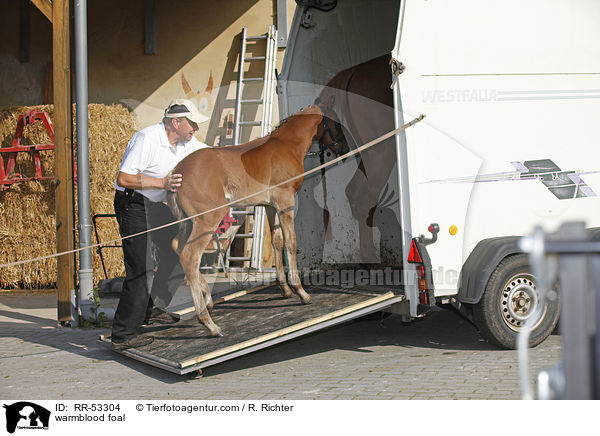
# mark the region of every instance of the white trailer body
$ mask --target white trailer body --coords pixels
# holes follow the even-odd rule
[[[435,298],[454,298],[484,313],[482,297],[487,285],[519,267],[500,264],[517,255],[513,237],[529,233],[537,224],[552,232],[564,221],[583,220],[588,227],[600,227],[600,124],[596,119],[600,113],[600,2],[592,0],[503,0],[430,0],[378,1],[338,0],[336,8],[326,11],[307,6],[297,6],[278,87],[282,118],[313,102],[325,84],[338,72],[387,52],[406,68],[393,83],[396,128],[424,113],[425,120],[397,135],[397,172],[389,177],[399,197],[395,212],[402,229],[399,265],[405,274],[404,291],[412,316],[418,315],[419,291],[414,279],[415,267],[406,260],[414,238],[429,234],[428,227],[436,222],[440,229],[436,242],[427,245]],[[348,236],[357,226],[344,203],[343,186],[357,165],[349,161],[326,174],[336,228],[346,230],[334,235],[329,252],[323,243],[317,206],[319,181],[307,181],[298,196],[299,261],[304,267],[351,262],[357,250],[356,240]],[[535,294],[535,285],[531,282],[522,289],[512,289],[495,298],[500,306],[515,301],[520,305],[498,316],[510,333],[517,333]],[[319,163],[306,160],[307,170]],[[501,345],[511,346],[511,341],[495,340]],[[518,279],[529,280],[525,270]]]
[[[435,295],[456,294],[458,276],[465,261],[477,243],[486,238],[527,234],[538,224],[552,231],[563,221],[586,220],[589,226],[600,226],[600,203],[596,194],[600,194],[600,132],[597,119],[600,108],[600,3],[592,1],[541,0],[515,1],[416,1],[406,0],[393,56],[407,67],[399,78],[395,92],[400,97],[405,120],[413,114],[427,114],[427,128],[410,129],[405,133],[411,206],[410,219],[413,234],[426,233],[429,223],[438,222],[441,228],[438,242],[427,247],[434,271],[439,270]],[[576,171],[589,189],[579,184],[580,194],[573,198],[575,187],[563,193],[549,188],[538,178],[524,178],[518,163],[550,159],[561,170],[551,170],[550,178],[561,171]],[[453,224],[459,228],[454,237],[448,230]]]

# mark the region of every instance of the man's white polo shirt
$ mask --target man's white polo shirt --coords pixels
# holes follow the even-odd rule
[[[179,143],[174,148],[169,141],[162,122],[143,129],[133,135],[127,146],[119,171],[128,174],[134,175],[140,174],[154,178],[163,178],[175,167],[178,162],[188,155],[197,150],[208,146],[193,137],[190,141]],[[166,201],[166,191],[162,189],[146,189],[137,191],[152,201],[157,202]],[[125,189],[117,185],[115,180],[115,189],[124,191]]]

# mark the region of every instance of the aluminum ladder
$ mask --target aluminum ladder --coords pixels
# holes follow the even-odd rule
[[[236,92],[234,125],[233,134],[233,144],[240,144],[242,128],[246,126],[260,126],[260,137],[266,136],[271,132],[273,125],[273,105],[276,82],[277,38],[278,34],[275,25],[270,25],[266,34],[259,36],[248,36],[246,27],[242,27],[241,38],[241,44],[238,67],[238,78]],[[237,261],[250,262],[250,267],[255,270],[262,271],[262,263],[266,214],[264,206],[256,206],[253,211],[239,210],[230,211],[234,217],[242,215],[253,216],[254,220],[251,233],[237,233],[234,238],[252,239],[251,254],[237,257],[230,255],[230,248],[226,257],[226,267],[229,268],[229,261]],[[263,82],[262,99],[243,99],[244,85],[253,82]],[[266,47],[265,56],[246,56],[247,42],[252,41],[260,41],[266,39]],[[264,77],[245,78],[245,65],[250,62],[264,62]],[[242,105],[262,105],[261,120],[243,120]]]

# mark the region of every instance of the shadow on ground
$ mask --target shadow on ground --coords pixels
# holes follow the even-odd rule
[[[434,311],[424,318],[416,320],[409,324],[403,323],[398,315],[386,316],[380,312],[334,327],[318,332],[266,349],[204,369],[205,377],[303,357],[336,349],[362,353],[371,353],[370,347],[400,347],[408,349],[420,348],[425,349],[444,349],[449,354],[467,350],[476,351],[500,350],[482,339],[474,326],[469,322],[453,312],[439,309]],[[416,357],[420,356],[411,351],[411,356]]]
[[[456,313],[446,310],[436,309],[426,317],[405,325],[397,314],[384,317],[381,312],[293,340],[203,369],[205,378],[234,371],[244,370],[335,350],[345,350],[358,353],[372,353],[371,347],[401,347],[410,350],[411,356],[418,357],[414,348],[424,349],[424,355],[428,349],[445,350],[444,354],[453,354],[464,350],[481,351],[500,350],[482,340],[474,326]],[[45,318],[0,309],[0,317],[9,317],[26,323],[0,322],[0,337],[20,339],[25,342],[43,345],[98,361],[116,361],[143,374],[170,384],[190,381],[190,377],[177,375],[122,356],[97,342],[98,335],[109,333],[109,329],[84,329],[56,328],[56,321]],[[37,351],[28,344],[18,356],[24,356],[47,353],[48,351]],[[0,356],[0,360],[17,356],[14,350],[10,351],[5,350]]]

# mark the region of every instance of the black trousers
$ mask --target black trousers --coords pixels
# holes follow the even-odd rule
[[[172,250],[171,242],[177,233],[177,225],[123,240],[123,250],[126,275],[121,295],[112,325],[112,338],[120,341],[129,339],[137,335],[144,320],[149,314],[154,306],[165,308],[170,302],[175,292],[185,276],[177,254]],[[139,193],[115,191],[114,207],[122,238],[134,234],[172,222],[174,219],[167,205],[150,201]],[[154,244],[158,258],[158,269],[155,274],[152,250]]]

